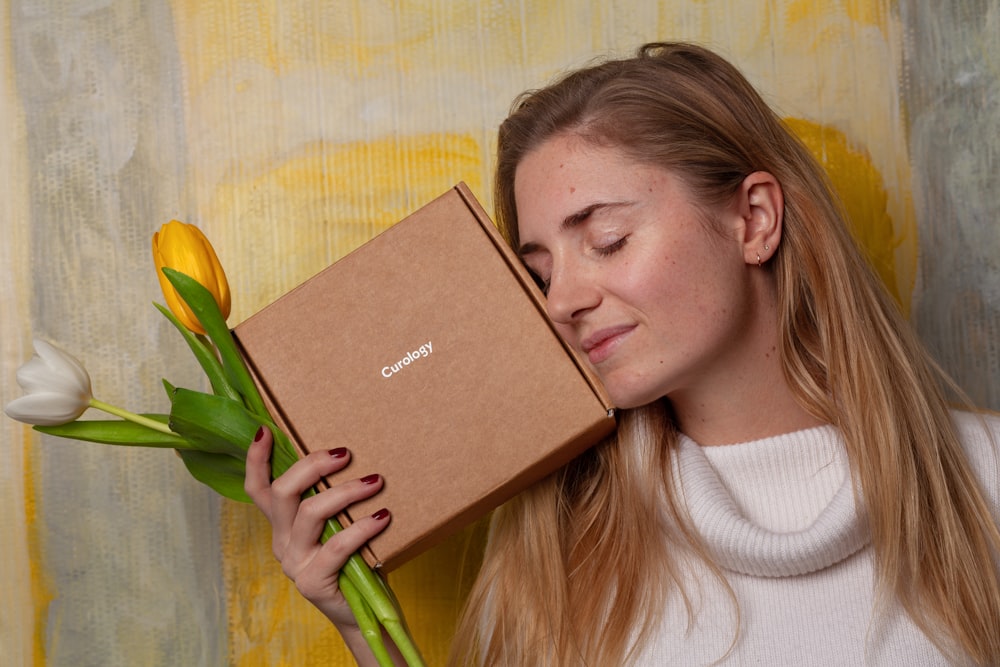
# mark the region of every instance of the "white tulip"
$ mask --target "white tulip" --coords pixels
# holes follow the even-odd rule
[[[93,397],[90,377],[81,363],[71,355],[43,340],[35,339],[33,343],[36,354],[19,368],[16,375],[17,383],[28,394],[9,403],[5,409],[6,414],[16,420],[30,424],[53,426],[75,421],[90,405]]]

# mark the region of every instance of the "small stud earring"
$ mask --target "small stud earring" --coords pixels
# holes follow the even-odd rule
[[[769,251],[769,245],[765,244],[764,246],[764,250],[767,251]]]

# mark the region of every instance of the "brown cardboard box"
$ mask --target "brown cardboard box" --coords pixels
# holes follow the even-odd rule
[[[386,506],[394,514],[390,526],[369,544],[366,560],[389,571],[479,517],[575,457],[614,428],[613,411],[601,387],[579,358],[560,341],[546,316],[541,293],[464,184],[460,184],[235,327],[235,335],[277,419],[303,452],[346,445],[352,452],[352,463],[328,481],[335,482],[376,472],[384,475],[385,487],[375,498],[353,505],[341,519],[346,523]]]

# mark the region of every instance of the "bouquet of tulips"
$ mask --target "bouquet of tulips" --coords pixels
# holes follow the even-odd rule
[[[212,245],[197,227],[172,220],[152,236],[153,257],[168,308],[154,304],[181,333],[208,378],[211,394],[163,383],[171,404],[169,414],[135,414],[94,398],[89,374],[77,359],[43,340],[34,340],[36,355],[17,370],[17,381],[27,394],[6,405],[6,414],[50,435],[104,444],[169,448],[175,449],[192,476],[229,499],[251,502],[244,490],[246,450],[261,425],[273,432],[272,475],[279,476],[299,458],[292,444],[272,419],[226,325],[231,305],[228,282]],[[353,555],[339,575],[339,585],[380,665],[393,665],[383,641],[382,628],[388,633],[410,666],[423,665],[390,589],[357,553]],[[78,420],[89,407],[118,417],[110,420]],[[327,539],[342,528],[333,517],[327,521],[322,540]]]

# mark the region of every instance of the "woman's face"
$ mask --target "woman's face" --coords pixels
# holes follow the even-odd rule
[[[696,401],[743,379],[739,373],[750,368],[744,357],[759,353],[759,340],[752,341],[756,314],[750,272],[758,269],[755,264],[748,265],[739,238],[738,214],[725,208],[710,214],[697,207],[684,183],[668,171],[632,161],[616,148],[592,145],[573,135],[556,135],[525,156],[515,173],[515,195],[522,260],[546,287],[548,311],[562,337],[585,356],[604,383],[613,403],[620,408],[638,407],[668,395],[672,401]]]

